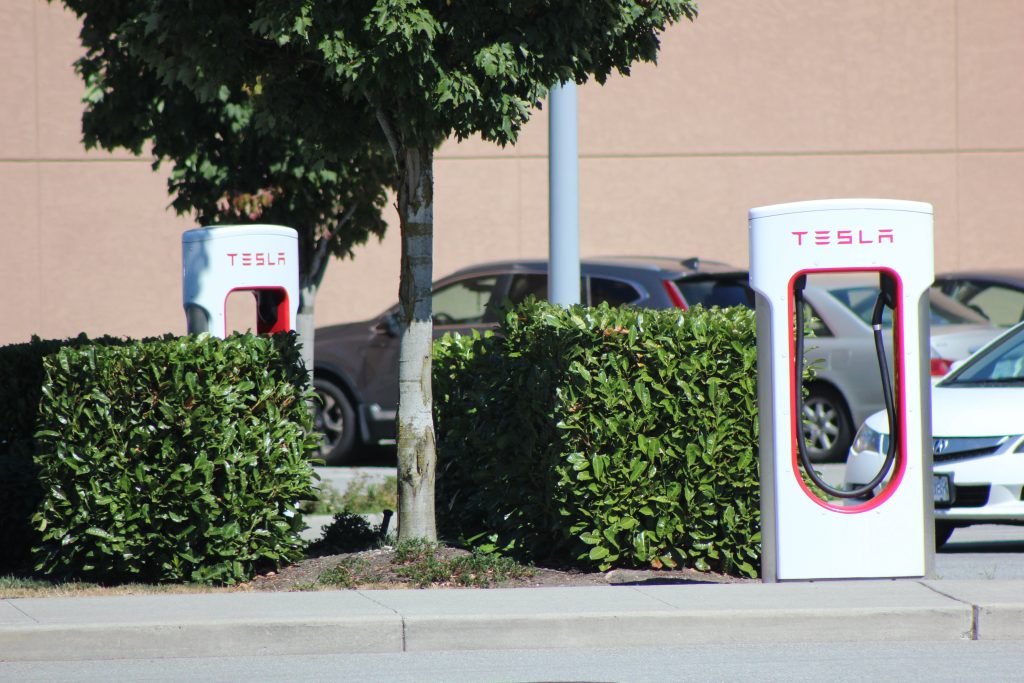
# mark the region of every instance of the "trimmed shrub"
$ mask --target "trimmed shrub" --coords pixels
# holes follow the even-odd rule
[[[0,411],[0,422],[0,549],[0,574],[30,574],[32,569],[31,548],[41,540],[40,534],[33,528],[31,518],[42,498],[42,491],[38,479],[38,469],[33,459],[41,390],[44,379],[43,359],[64,347],[78,347],[90,344],[123,344],[128,342],[112,337],[91,340],[83,334],[67,340],[43,340],[34,336],[29,342],[0,347]]]
[[[49,576],[106,582],[189,582],[228,584],[251,578],[256,572],[301,558],[303,549],[298,502],[314,497],[310,459],[318,444],[306,402],[312,397],[293,335],[266,337],[237,335],[225,340],[204,335],[111,346],[66,347],[46,359],[35,460],[44,497],[34,519],[43,541],[35,551],[38,568]]]
[[[0,554],[0,575],[13,574],[24,576],[30,574],[32,568],[31,549],[41,538],[32,526],[31,518],[43,495],[38,480],[38,469],[32,459],[33,448],[30,440],[20,440],[12,443],[6,442],[0,445],[0,499],[2,506],[0,517],[0,547],[4,548]]]
[[[573,563],[594,567],[688,567],[756,576],[760,557],[755,321],[753,311],[743,308],[680,311],[573,307],[567,310],[531,300],[509,313],[496,336],[446,337],[435,344],[435,399],[438,442],[437,512],[440,532],[487,550],[510,553],[526,560]]]

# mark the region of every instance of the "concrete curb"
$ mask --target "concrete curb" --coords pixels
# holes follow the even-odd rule
[[[914,641],[1024,638],[1024,581],[862,581],[805,583],[554,588],[339,591],[299,593],[234,593],[0,600],[0,660],[17,661],[192,657],[231,654],[235,656],[453,650],[625,646],[663,646],[711,643]]]

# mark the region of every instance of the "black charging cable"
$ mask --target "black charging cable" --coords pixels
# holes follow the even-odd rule
[[[885,459],[881,469],[869,483],[852,489],[841,489],[828,485],[814,469],[807,451],[803,430],[803,413],[804,409],[803,388],[804,364],[804,305],[803,290],[806,284],[806,276],[800,276],[794,286],[795,328],[795,363],[797,379],[796,396],[797,428],[797,446],[801,465],[813,483],[827,493],[838,498],[858,498],[869,496],[889,473],[895,460],[899,438],[895,413],[893,389],[889,374],[882,332],[882,322],[885,306],[895,309],[893,297],[883,284],[873,309],[871,322],[882,385],[890,436]]]

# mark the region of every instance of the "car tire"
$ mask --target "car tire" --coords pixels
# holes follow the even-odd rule
[[[803,407],[803,420],[804,434],[808,455],[812,462],[820,463],[841,461],[845,459],[853,438],[853,432],[849,415],[845,402],[840,394],[830,386],[822,384],[810,385]]]
[[[935,521],[935,549],[938,550],[949,540],[956,527],[952,523],[943,521]]]
[[[317,457],[325,461],[326,465],[335,466],[344,464],[352,458],[355,450],[357,426],[354,409],[348,397],[342,389],[327,379],[314,378],[314,389],[318,397],[314,417],[314,429],[322,434],[323,440]]]

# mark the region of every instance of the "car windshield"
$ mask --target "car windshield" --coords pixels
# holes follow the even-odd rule
[[[989,324],[985,317],[951,298],[933,290],[929,292],[930,316],[930,326],[938,326],[972,324]],[[869,326],[873,310],[880,288],[870,285],[830,288],[829,293],[851,310]],[[883,312],[883,326],[888,327],[892,326],[892,310],[886,307]]]
[[[696,276],[677,278],[675,284],[689,307],[700,304],[707,308],[718,306],[722,308],[733,306],[743,306],[749,308],[754,308],[754,303],[752,291],[744,278],[732,276],[717,277],[713,276],[709,277]]]
[[[1024,385],[1024,325],[1019,325],[994,344],[974,356],[942,382],[942,386],[1017,386]]]

